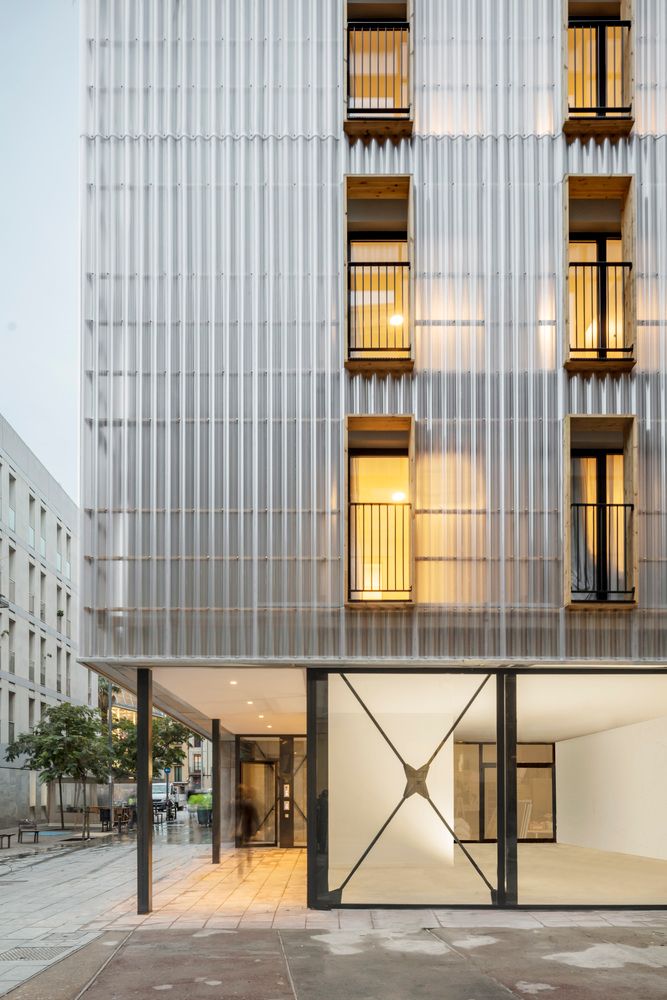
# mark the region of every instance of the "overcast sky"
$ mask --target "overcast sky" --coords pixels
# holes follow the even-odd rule
[[[73,0],[0,0],[0,410],[59,482],[78,501],[78,221],[78,4]]]

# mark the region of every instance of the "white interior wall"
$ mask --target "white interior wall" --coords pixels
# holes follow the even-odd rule
[[[331,677],[329,689],[329,863],[337,883],[340,871],[351,869],[401,799],[406,782],[403,766],[339,676]],[[422,677],[417,680],[403,677],[353,678],[351,680],[382,727],[408,764],[416,768],[425,764],[453,722],[452,706],[445,704],[442,680]],[[415,794],[406,800],[363,863],[364,868],[412,868],[440,870],[443,864],[453,864],[453,840],[431,806],[422,796]],[[430,797],[453,828],[453,736],[440,751],[431,766],[427,779]]]
[[[667,860],[667,785],[664,780],[667,769],[667,718],[663,717],[560,742],[556,746],[557,840],[561,843]]]

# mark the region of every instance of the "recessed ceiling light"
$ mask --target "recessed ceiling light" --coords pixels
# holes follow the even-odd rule
[[[236,680],[232,680],[228,683],[230,683],[230,685],[237,685],[238,682]]]
[[[272,725],[270,724],[268,724],[266,728],[268,729],[272,729]]]
[[[263,714],[259,714],[259,718],[262,719],[264,718],[264,715]]]
[[[248,700],[247,703],[248,705],[252,705],[255,703],[251,700]]]

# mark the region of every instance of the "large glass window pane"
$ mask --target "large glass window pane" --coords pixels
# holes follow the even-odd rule
[[[667,905],[667,786],[663,778],[667,767],[667,675],[632,674],[602,675],[520,675],[517,679],[517,728],[519,741],[555,743],[555,817],[549,799],[549,768],[519,766],[517,789],[519,827],[523,824],[527,840],[542,839],[551,827],[556,842],[518,844],[519,904]]]
[[[327,755],[328,759],[327,787],[318,792],[318,846],[327,841],[327,890],[342,903],[376,904],[387,903],[445,904],[450,903],[491,903],[491,891],[496,885],[496,848],[494,844],[466,843],[456,830],[473,832],[479,820],[473,776],[478,755],[454,745],[495,741],[496,707],[495,678],[481,675],[368,674],[330,675],[328,681]],[[463,772],[463,785],[457,788],[457,776]],[[322,829],[326,815],[326,835]]]

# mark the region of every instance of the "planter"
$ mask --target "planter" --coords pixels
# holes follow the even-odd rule
[[[197,807],[197,816],[199,825],[210,826],[212,821],[212,809],[201,807]]]

